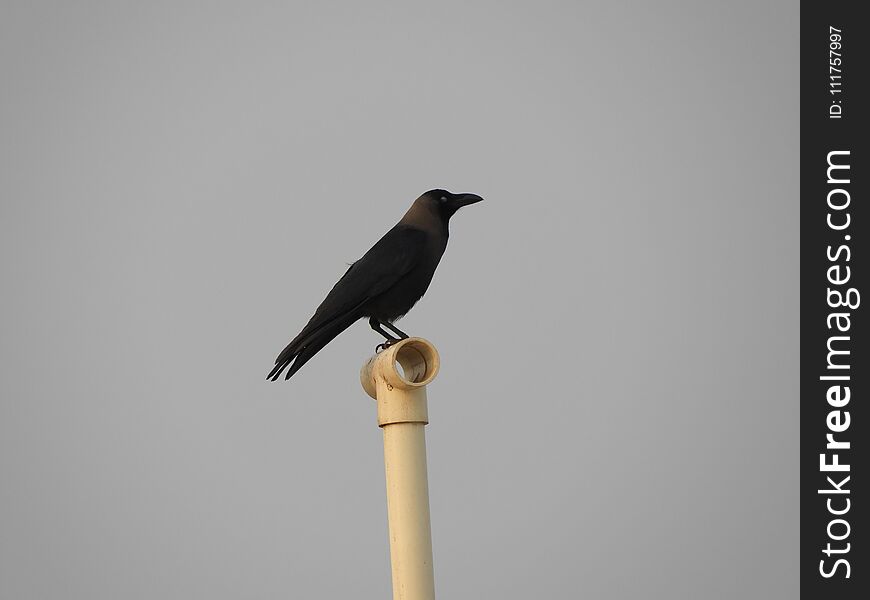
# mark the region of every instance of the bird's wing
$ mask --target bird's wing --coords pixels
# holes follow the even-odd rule
[[[319,326],[337,315],[344,314],[360,304],[385,292],[416,265],[423,253],[427,234],[421,230],[404,226],[396,226],[388,232],[361,258],[353,263],[328,294],[316,311],[306,328]]]
[[[274,368],[268,377],[277,378],[281,372],[295,357],[305,354],[304,361],[364,314],[360,311],[368,301],[387,291],[419,262],[425,246],[427,234],[421,230],[398,224],[384,235],[364,256],[354,263],[350,267],[327,295],[305,327],[277,357]],[[297,370],[302,364],[298,358],[292,367]],[[295,371],[291,369],[287,378]],[[303,352],[308,346],[309,352]]]

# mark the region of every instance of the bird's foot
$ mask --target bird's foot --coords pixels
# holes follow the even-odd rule
[[[375,352],[376,354],[384,350],[385,350],[396,342],[396,340],[386,340],[386,341],[382,343],[377,345],[375,348]]]

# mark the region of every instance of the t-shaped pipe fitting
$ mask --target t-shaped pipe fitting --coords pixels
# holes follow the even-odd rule
[[[382,352],[371,357],[362,368],[360,375],[362,385],[369,396],[378,401],[378,423],[380,427],[392,423],[411,422],[428,423],[428,416],[425,386],[434,379],[440,369],[440,359],[436,348],[427,340],[412,336],[389,346]]]

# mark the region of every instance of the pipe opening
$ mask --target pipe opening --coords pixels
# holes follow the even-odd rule
[[[411,339],[405,342],[396,350],[394,367],[400,378],[409,384],[422,385],[428,384],[437,374],[439,367],[439,358],[434,348],[429,344],[421,340]]]

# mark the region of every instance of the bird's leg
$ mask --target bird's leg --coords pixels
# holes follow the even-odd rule
[[[406,339],[410,336],[400,330],[393,324],[388,322],[384,322],[383,325],[391,331],[400,337],[400,339]]]
[[[399,339],[395,338],[382,328],[382,323],[372,316],[369,320],[369,324],[373,330],[379,333],[386,338],[385,342],[376,346],[375,351],[378,352],[385,349],[395,342],[399,341]]]
[[[400,341],[391,335],[381,327],[383,325],[380,321],[373,317],[369,318],[369,324],[373,330],[379,333],[391,342]],[[390,325],[386,324],[388,328],[393,329]]]

